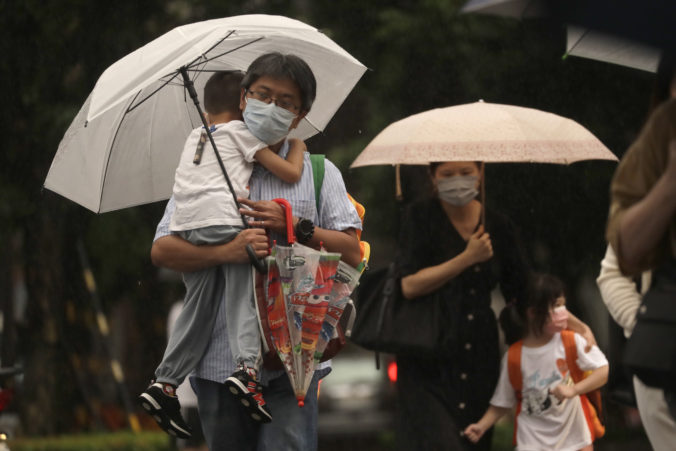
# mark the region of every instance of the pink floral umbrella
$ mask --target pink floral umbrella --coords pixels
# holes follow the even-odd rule
[[[495,104],[481,101],[474,103],[435,109],[416,114],[390,124],[374,138],[352,163],[351,167],[389,164],[426,165],[432,162],[459,161],[507,162],[530,162],[568,164],[583,160],[606,160],[617,161],[617,157],[597,138],[582,125],[570,119],[540,110],[511,105]]]

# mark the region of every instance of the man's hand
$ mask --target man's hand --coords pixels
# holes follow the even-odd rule
[[[153,264],[159,267],[165,267],[180,272],[192,272],[227,263],[246,263],[250,261],[245,247],[250,244],[259,258],[267,255],[268,241],[264,228],[244,229],[232,240],[224,244],[206,245],[195,245],[175,234],[167,235],[156,240],[151,249],[151,257]]]
[[[258,228],[243,229],[230,243],[233,245],[227,249],[231,253],[230,257],[233,263],[248,263],[250,260],[247,252],[246,251],[246,246],[250,244],[254,250],[258,258],[264,258],[268,253],[268,238],[264,229]]]
[[[251,209],[241,208],[239,212],[252,219],[249,222],[252,227],[259,227],[272,230],[276,232],[283,233],[287,231],[287,226],[283,207],[279,204],[273,201],[254,201],[244,198],[238,198],[239,203]]]

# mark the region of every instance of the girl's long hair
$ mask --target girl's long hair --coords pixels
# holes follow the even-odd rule
[[[536,336],[540,335],[549,316],[550,307],[555,303],[556,299],[564,294],[564,285],[560,279],[550,274],[532,273],[529,278],[524,298],[507,304],[500,314],[499,322],[505,336],[506,343],[510,345],[525,337],[530,329]],[[532,312],[532,316],[529,322],[528,313],[529,308]]]

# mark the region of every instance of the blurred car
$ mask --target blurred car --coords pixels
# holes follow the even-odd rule
[[[320,382],[318,405],[319,410],[318,431],[320,437],[337,436],[374,435],[393,430],[395,418],[395,400],[396,364],[393,357],[381,355],[381,369],[376,368],[374,353],[366,351],[350,343],[332,360],[332,372]]]

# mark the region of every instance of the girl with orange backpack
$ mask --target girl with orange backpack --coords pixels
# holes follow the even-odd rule
[[[530,278],[526,298],[517,303],[507,305],[499,317],[509,349],[502,361],[500,377],[488,409],[480,421],[465,428],[464,435],[474,443],[500,418],[516,407],[514,440],[518,450],[591,450],[594,439],[603,435],[604,428],[599,420],[600,410],[589,401],[588,396],[606,383],[608,376],[608,362],[598,347],[594,345],[589,352],[585,352],[586,340],[580,335],[566,329],[568,316],[566,309],[563,283],[552,275],[538,274]]]

